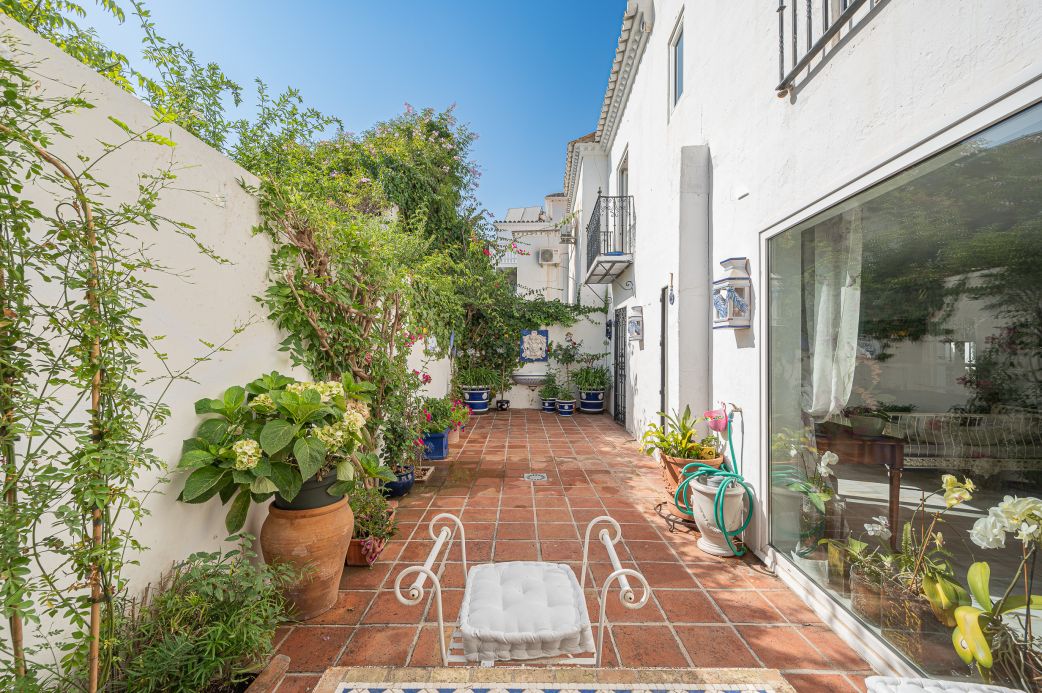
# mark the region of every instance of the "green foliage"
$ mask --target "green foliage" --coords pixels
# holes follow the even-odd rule
[[[444,432],[452,426],[453,420],[453,404],[449,399],[441,398],[425,397],[423,403],[424,420],[423,427],[423,431],[427,433],[439,433]]]
[[[671,415],[658,414],[665,417],[665,426],[652,423],[641,437],[643,451],[649,455],[656,451],[669,456],[686,459],[715,459],[719,454],[715,436],[698,437],[697,424],[703,420],[694,416],[689,407],[685,407],[684,413],[678,414],[675,410]]]
[[[478,366],[470,366],[472,367],[460,368],[456,373],[456,380],[462,388],[485,389],[494,389],[502,386],[500,375],[494,370],[490,368]]]
[[[196,414],[216,416],[202,421],[193,438],[184,441],[178,469],[189,472],[179,499],[188,503],[202,503],[217,495],[225,505],[231,501],[226,519],[227,531],[234,533],[242,528],[251,503],[265,501],[276,493],[287,501],[292,501],[305,481],[334,473],[339,482],[352,482],[360,467],[365,476],[379,475],[366,466],[372,461],[360,449],[373,446],[365,427],[370,409],[360,400],[369,388],[350,380],[303,383],[274,372],[254,380],[245,387],[233,386],[216,399],[201,399],[195,403]],[[343,495],[343,487],[335,484],[328,490],[332,495]]]
[[[539,393],[540,398],[549,400],[552,399],[556,399],[559,393],[559,388],[556,377],[556,373],[550,370],[546,375],[545,381],[540,388]]]
[[[251,537],[243,536],[239,538],[239,548],[222,553],[196,553],[172,568],[139,600],[122,599],[118,618],[115,684],[142,693],[175,691],[183,693],[233,691],[266,663],[273,650],[275,628],[289,616],[281,589],[294,578],[289,566],[258,563],[250,548]]]
[[[586,391],[607,390],[610,377],[610,372],[606,367],[600,366],[586,366],[576,370],[571,379],[580,391]]]
[[[358,486],[347,496],[354,515],[354,526],[353,535],[356,539],[363,538],[381,540],[385,540],[393,537],[397,530],[396,520],[391,517],[389,504],[386,498],[379,489]]]
[[[457,399],[452,401],[450,412],[450,423],[452,430],[460,430],[467,424],[471,416],[470,408],[460,400]]]

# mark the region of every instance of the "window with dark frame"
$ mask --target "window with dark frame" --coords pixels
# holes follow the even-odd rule
[[[684,42],[683,29],[682,27],[677,30],[676,36],[672,45],[672,69],[673,73],[672,88],[673,95],[672,104],[676,105],[683,93],[683,62]]]

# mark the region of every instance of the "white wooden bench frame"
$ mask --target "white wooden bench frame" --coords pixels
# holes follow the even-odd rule
[[[468,575],[465,530],[461,519],[449,513],[440,513],[429,522],[429,534],[435,542],[422,566],[409,566],[399,574],[395,582],[395,594],[399,602],[408,606],[419,604],[425,597],[425,585],[428,579],[432,582],[436,610],[441,659],[444,666],[452,664],[474,664],[467,660],[463,651],[462,636],[458,628],[453,632],[450,643],[446,645],[441,582],[433,567],[443,549],[445,553],[444,563],[457,531],[459,535],[465,587]],[[607,524],[614,530],[612,534],[603,526],[596,536],[607,551],[612,568],[599,593],[598,635],[593,656],[579,657],[568,655],[559,657],[515,661],[544,664],[600,666],[602,658],[608,592],[613,583],[618,582],[620,588],[619,601],[626,609],[639,609],[647,603],[651,593],[649,584],[642,574],[632,569],[622,568],[614,546],[622,538],[620,524],[608,515],[592,519],[586,529],[583,545],[583,557],[580,584],[581,593],[585,596],[585,584],[589,558],[590,539],[596,524]],[[643,589],[639,600],[628,578],[632,578],[640,583]],[[402,587],[405,578],[415,574],[416,578],[403,594]],[[442,519],[455,526],[455,533],[446,524],[436,531],[436,526]],[[482,666],[491,666],[494,662],[483,661]]]

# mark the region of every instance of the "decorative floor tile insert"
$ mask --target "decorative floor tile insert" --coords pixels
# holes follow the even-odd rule
[[[540,481],[548,481],[548,475],[544,473],[525,473],[522,478],[527,481],[535,482]]]
[[[677,684],[593,684],[589,683],[569,684],[555,683],[491,684],[487,687],[464,686],[454,685],[447,686],[434,683],[397,683],[392,688],[380,683],[343,683],[336,689],[336,693],[747,693],[775,693],[776,689],[772,685],[756,684],[697,684],[693,686]]]

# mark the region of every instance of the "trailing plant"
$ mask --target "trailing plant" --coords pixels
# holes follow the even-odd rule
[[[252,537],[242,535],[228,538],[238,541],[238,548],[223,552],[193,554],[166,573],[138,599],[121,598],[119,606],[115,659],[117,664],[112,686],[132,691],[164,693],[168,691],[221,693],[236,691],[263,667],[272,653],[275,629],[290,616],[281,590],[295,578],[288,565],[258,563],[250,547]]]
[[[606,367],[600,366],[585,366],[576,370],[572,376],[572,380],[580,391],[602,391],[607,389],[610,377],[610,372]]]
[[[193,228],[160,215],[156,204],[175,178],[168,169],[138,174],[136,196],[115,204],[109,197],[108,182],[98,177],[98,163],[131,146],[171,147],[174,143],[157,132],[165,116],[140,131],[111,116],[97,157],[73,146],[76,155],[64,160],[51,151],[56,141],[69,139],[60,121],[70,113],[93,107],[79,94],[54,100],[40,91],[41,76],[26,67],[31,61],[8,36],[0,66],[0,270],[0,453],[4,472],[0,518],[0,597],[9,635],[0,645],[0,686],[6,690],[71,689],[97,691],[111,679],[115,625],[113,602],[127,591],[124,569],[142,547],[133,531],[148,512],[144,503],[151,489],[139,487],[141,478],[162,468],[149,443],[170,415],[162,399],[173,383],[189,379],[191,369],[225,347],[213,344],[188,368],[173,367],[142,327],[142,312],[153,301],[147,277],[166,271],[148,256],[146,235],[163,229],[195,240]],[[37,4],[52,36],[67,35],[73,44],[69,49],[89,60],[105,54],[90,34],[58,21],[54,3]],[[150,382],[153,398],[143,395],[141,377],[146,357],[164,374]],[[27,190],[46,191],[56,207],[49,213],[36,204]],[[200,252],[220,261],[207,247],[195,243]],[[20,13],[27,7],[6,3],[3,7]],[[34,645],[26,645],[27,628],[32,630]]]
[[[305,481],[335,474],[337,482],[328,488],[329,495],[344,495],[344,483],[354,481],[357,470],[371,460],[362,454],[374,445],[367,431],[369,393],[375,388],[369,383],[357,383],[348,374],[340,381],[302,382],[273,371],[244,386],[232,386],[216,399],[203,398],[194,404],[197,415],[214,415],[201,423],[194,437],[185,441],[178,468],[189,472],[179,499],[188,503],[203,503],[217,495],[229,508],[225,522],[230,533],[241,530],[252,503],[264,501],[276,494],[291,502]],[[367,477],[374,474],[368,469],[363,469]]]

